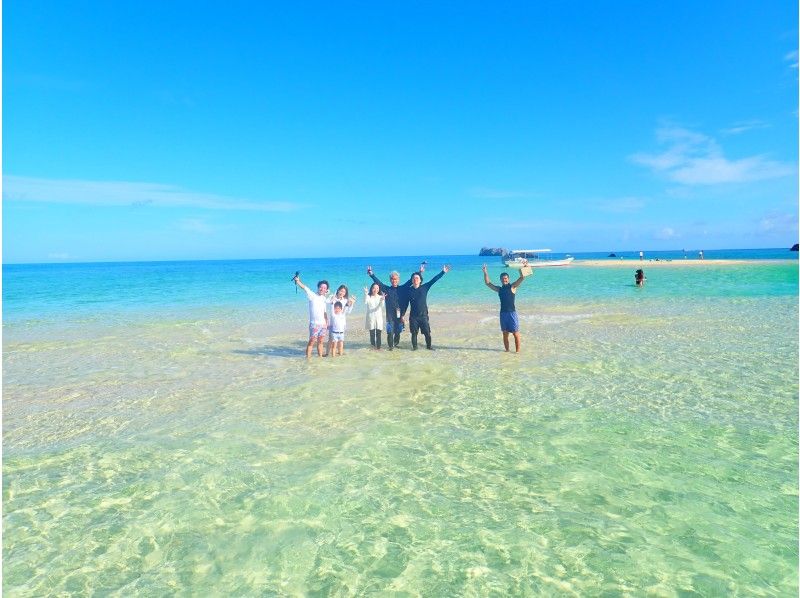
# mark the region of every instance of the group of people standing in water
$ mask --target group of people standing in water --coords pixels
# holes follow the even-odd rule
[[[427,282],[423,283],[426,262],[422,262],[419,269],[401,286],[398,271],[392,271],[389,276],[389,285],[384,284],[374,273],[370,265],[366,271],[374,283],[364,288],[366,312],[365,324],[370,333],[370,344],[379,351],[382,344],[382,330],[386,331],[387,348],[391,351],[399,346],[400,334],[405,329],[405,317],[407,312],[411,338],[412,350],[417,350],[419,332],[424,336],[426,349],[433,350],[427,302],[429,289],[451,269],[450,265],[444,265],[441,271]],[[346,285],[340,285],[335,294],[328,296],[329,284],[327,280],[319,280],[316,294],[301,281],[298,272],[292,279],[296,285],[304,290],[308,299],[309,313],[309,336],[305,357],[310,358],[315,345],[319,357],[343,355],[346,326],[346,315],[352,311],[355,301]],[[519,323],[514,300],[517,289],[525,277],[523,271],[515,282],[510,283],[508,274],[504,272],[500,277],[500,286],[491,284],[485,263],[483,271],[485,285],[500,296],[500,323],[505,350],[510,350],[510,335],[513,335],[516,353],[520,351]],[[327,351],[322,352],[326,335],[328,339]]]

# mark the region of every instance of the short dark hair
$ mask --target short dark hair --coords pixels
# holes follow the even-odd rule
[[[317,284],[317,288],[318,288],[323,284],[325,284],[330,290],[330,286],[327,280],[320,280]]]
[[[336,301],[334,304],[334,308],[343,308],[343,304],[339,301]]]
[[[502,278],[504,276],[509,277],[509,274],[507,272],[503,272],[500,274],[500,278]]]

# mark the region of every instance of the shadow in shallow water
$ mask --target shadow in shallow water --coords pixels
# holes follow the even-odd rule
[[[305,356],[306,347],[306,343],[298,343],[292,346],[280,345],[272,346],[266,345],[249,349],[238,349],[231,351],[236,354],[256,356],[269,356],[290,357]],[[346,357],[350,351],[370,348],[369,343],[357,342],[346,343],[343,357]],[[316,345],[312,349],[312,356],[317,356],[316,349]],[[323,351],[327,350],[327,342],[323,346]]]
[[[240,349],[231,351],[236,354],[256,356],[278,356],[282,357],[303,356],[305,355],[305,345],[292,347],[284,346],[266,346],[249,349]]]
[[[299,342],[291,346],[283,345],[272,346],[268,345],[247,349],[238,349],[231,351],[235,354],[257,356],[267,356],[290,357],[305,356],[306,343]],[[434,344],[433,351],[469,351],[492,352],[505,352],[503,348],[438,345]],[[343,356],[347,356],[349,352],[364,349],[372,349],[371,344],[356,341],[345,345],[345,352]],[[402,344],[394,349],[395,353],[412,352],[410,342]],[[426,350],[424,343],[418,346],[418,351],[425,352]],[[389,352],[387,346],[383,344],[380,352]],[[316,356],[316,348],[312,348],[312,356]],[[327,342],[324,347],[327,349]]]

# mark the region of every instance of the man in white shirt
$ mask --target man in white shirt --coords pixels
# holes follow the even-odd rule
[[[313,345],[317,344],[317,353],[321,358],[323,355],[322,351],[328,324],[327,318],[326,301],[329,285],[326,280],[319,281],[317,287],[317,294],[315,294],[305,285],[301,281],[298,274],[293,279],[296,284],[305,291],[309,304],[309,338],[306,350],[306,357],[310,358]]]

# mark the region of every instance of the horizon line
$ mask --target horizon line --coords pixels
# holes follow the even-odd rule
[[[211,258],[161,259],[95,260],[63,260],[44,262],[2,262],[2,266],[35,266],[60,265],[117,264],[156,263],[228,262],[235,261],[271,261],[295,259],[300,260],[341,259],[350,259],[361,258],[365,259],[386,258],[420,258],[427,259],[427,255],[446,257],[499,257],[495,255],[481,256],[477,253],[468,254],[426,254],[404,255],[375,255],[365,256],[361,255],[339,256],[284,257],[244,258]],[[784,250],[790,253],[797,253],[789,247],[749,247],[731,248],[720,248],[665,249],[655,250],[617,250],[558,252],[573,256],[582,254],[613,253],[619,254],[628,253],[638,258],[639,251],[643,251],[645,256],[649,253],[696,252],[723,251],[778,250]]]

